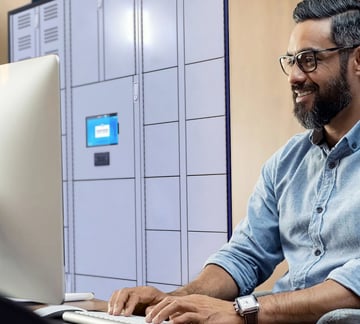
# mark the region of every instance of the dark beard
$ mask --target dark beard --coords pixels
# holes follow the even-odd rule
[[[326,125],[341,111],[351,102],[352,98],[350,93],[349,86],[344,73],[340,73],[339,77],[331,79],[327,84],[323,92],[320,93],[318,85],[314,83],[310,85],[302,85],[304,86],[294,85],[292,88],[293,91],[299,89],[300,90],[308,89],[314,91],[316,95],[313,107],[309,110],[301,103],[296,103],[296,94],[293,92],[294,108],[294,114],[303,127],[307,129],[320,129],[325,125]]]

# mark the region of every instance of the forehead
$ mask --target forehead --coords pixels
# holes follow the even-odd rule
[[[291,34],[288,47],[288,53],[293,54],[305,49],[321,49],[334,46],[334,44],[331,40],[330,34],[331,30],[331,21],[329,17],[325,19],[315,20],[307,20],[303,22],[296,24]]]

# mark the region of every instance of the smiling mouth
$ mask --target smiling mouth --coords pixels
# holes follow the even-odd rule
[[[313,93],[313,91],[307,90],[309,91],[305,91],[295,90],[294,93],[295,93],[297,98],[301,98],[309,95]]]

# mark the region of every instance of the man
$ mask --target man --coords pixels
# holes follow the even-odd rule
[[[109,302],[109,313],[130,315],[141,305],[147,306],[147,321],[158,324],[169,317],[174,323],[233,324],[238,323],[315,323],[325,314],[334,310],[347,309],[328,316],[326,322],[338,322],[334,318],[347,316],[343,323],[349,323],[360,306],[360,188],[360,0],[302,0],[295,9],[293,16],[296,23],[291,35],[288,47],[288,53],[280,58],[281,67],[288,78],[294,98],[294,112],[300,123],[310,131],[295,136],[265,163],[260,178],[250,199],[246,219],[237,226],[229,243],[208,259],[207,264],[198,277],[187,285],[171,293],[166,294],[152,287],[125,288],[114,292]],[[259,297],[257,301],[251,294],[254,288],[269,277],[278,263],[284,259],[288,260],[289,270],[275,285],[272,294]]]

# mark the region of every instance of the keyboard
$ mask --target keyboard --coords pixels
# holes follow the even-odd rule
[[[105,312],[91,311],[65,311],[62,316],[63,320],[71,323],[84,324],[109,324],[113,323],[124,324],[146,324],[145,317],[139,316],[132,316],[128,317],[122,316],[117,316],[111,315]],[[168,323],[166,320],[162,323]]]

